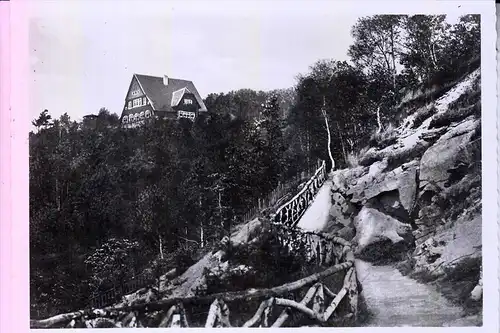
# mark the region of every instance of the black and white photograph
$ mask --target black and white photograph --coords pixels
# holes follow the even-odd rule
[[[35,329],[67,328],[374,327],[483,327],[483,265],[483,125],[485,108],[482,82],[485,70],[482,55],[482,15],[476,11],[467,11],[452,2],[440,12],[392,10],[388,5],[367,11],[366,2],[358,1],[170,1],[42,1],[34,2],[29,22],[29,268],[30,328]]]

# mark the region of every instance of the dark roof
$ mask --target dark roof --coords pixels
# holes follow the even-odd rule
[[[174,111],[172,104],[173,93],[186,87],[195,97],[201,108],[199,111],[208,111],[201,97],[192,81],[172,78],[168,77],[168,85],[163,85],[163,77],[158,77],[138,74],[134,74],[145,93],[151,101],[155,110],[158,111]]]

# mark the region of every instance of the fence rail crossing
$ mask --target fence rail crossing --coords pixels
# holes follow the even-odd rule
[[[341,301],[345,303],[343,317],[335,316],[339,319],[355,320],[357,313],[358,294],[356,273],[354,267],[354,257],[350,243],[344,239],[313,232],[307,232],[295,226],[303,213],[326,178],[324,161],[314,175],[297,195],[271,215],[271,225],[279,231],[279,245],[292,251],[306,248],[306,256],[310,261],[327,268],[322,271],[293,282],[267,289],[254,289],[201,296],[170,299],[165,299],[155,302],[118,307],[108,307],[103,309],[85,310],[59,315],[43,320],[31,320],[31,328],[67,327],[72,328],[77,326],[90,328],[105,327],[153,327],[146,324],[145,314],[154,312],[162,316],[154,327],[190,327],[184,306],[192,304],[210,304],[205,324],[205,328],[220,327],[231,327],[229,303],[235,301],[261,300],[260,305],[253,316],[243,324],[243,327],[281,327],[293,311],[303,314],[320,325],[331,323],[333,313],[337,310]],[[345,273],[342,286],[336,293],[332,290],[336,286],[327,286],[323,281],[327,277],[340,272]],[[302,289],[307,291],[301,301],[284,298]],[[276,313],[275,308],[283,309]]]

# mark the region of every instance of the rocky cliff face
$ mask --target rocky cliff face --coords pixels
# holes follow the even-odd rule
[[[410,111],[407,103],[398,110],[409,115],[399,127],[374,144],[359,158],[359,166],[334,172],[332,190],[332,208],[330,212],[334,232],[346,237],[351,232],[358,256],[375,261],[390,259],[398,261],[401,271],[415,278],[447,286],[459,286],[461,294],[454,297],[460,301],[479,301],[482,291],[480,275],[481,267],[481,132],[480,69],[475,69],[435,101],[424,101]]]

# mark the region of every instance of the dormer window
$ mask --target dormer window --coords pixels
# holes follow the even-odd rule
[[[132,101],[128,101],[128,109],[131,109],[132,107]]]
[[[184,99],[184,105],[192,105],[193,103],[192,99]]]
[[[147,105],[147,98],[145,97],[143,97],[143,103],[141,104],[146,105]]]

